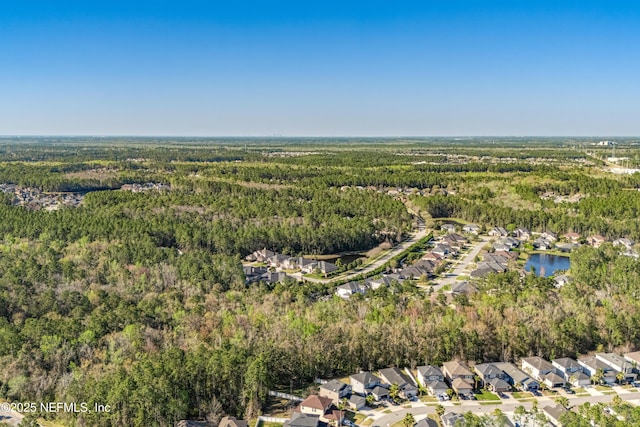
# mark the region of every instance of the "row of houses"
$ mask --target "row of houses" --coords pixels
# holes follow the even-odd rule
[[[431,251],[424,256],[414,264],[405,266],[392,273],[383,274],[378,278],[359,281],[352,281],[336,287],[336,295],[346,299],[355,294],[363,294],[369,290],[375,290],[382,286],[388,286],[393,282],[401,283],[406,280],[414,280],[423,277],[429,278],[434,276],[437,268],[449,258],[456,256],[466,245],[467,239],[459,234],[451,233],[439,240]]]
[[[0,191],[9,194],[13,194],[14,196],[11,202],[13,206],[23,206],[31,210],[38,210],[43,209],[49,211],[56,210],[63,206],[72,207],[76,207],[80,205],[84,199],[84,195],[77,193],[45,193],[36,188],[23,188],[13,184],[6,184],[4,183],[0,185]]]
[[[312,273],[318,271],[325,275],[325,276],[338,270],[337,266],[331,262],[314,260],[302,257],[292,257],[263,248],[245,257],[245,261],[263,263],[270,267],[275,269],[290,270],[299,270],[305,273]]]
[[[550,388],[563,386],[569,384],[579,387],[591,384],[592,380],[608,384],[612,384],[616,382],[633,382],[637,377],[639,371],[635,367],[640,360],[640,352],[633,352],[622,356],[615,353],[596,353],[592,356],[584,356],[577,359],[567,358],[554,359],[550,362],[540,357],[530,357],[522,359],[522,369],[530,374],[539,381],[544,383]]]

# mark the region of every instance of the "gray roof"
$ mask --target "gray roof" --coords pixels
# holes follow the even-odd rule
[[[464,424],[464,417],[462,414],[450,412],[451,413],[446,413],[441,416],[442,423],[446,426],[454,426],[458,420],[461,420]]]
[[[521,370],[511,363],[505,362],[499,362],[493,364],[500,369],[514,381],[514,383],[524,383],[527,379],[531,379],[530,375]]]
[[[426,385],[426,387],[430,388],[433,390],[444,389],[448,389],[449,387],[446,382],[438,380],[433,380],[435,381],[429,381]]]
[[[380,380],[379,378],[369,372],[361,372],[363,373],[354,374],[350,376],[351,379],[363,384],[369,384],[379,382]]]
[[[569,370],[582,369],[582,366],[578,364],[578,362],[573,359],[569,358],[562,358],[558,359],[554,359],[552,362],[559,366],[565,371]]]
[[[438,427],[438,423],[434,420],[429,418],[426,418],[421,420],[414,425],[414,427]]]
[[[569,412],[564,407],[558,404],[559,405],[551,406],[546,406],[542,408],[542,410],[554,419],[558,421],[560,417],[567,412]]]
[[[321,388],[335,392],[338,392],[342,390],[348,386],[344,383],[338,380],[332,380],[320,386],[320,388]]]
[[[522,359],[522,361],[527,363],[540,371],[554,371],[555,369],[551,363],[538,356],[531,357],[527,357]]]
[[[510,386],[508,383],[500,378],[492,378],[487,381],[487,383],[491,384],[494,388],[498,389],[509,388]]]
[[[319,415],[314,415],[303,413],[293,413],[291,419],[287,421],[283,424],[283,427],[317,427],[319,422]]]
[[[544,376],[545,380],[548,380],[555,384],[556,383],[563,382],[565,381],[564,378],[555,373],[556,372],[552,372]]]
[[[458,361],[451,361],[443,363],[443,367],[453,376],[472,376],[473,374],[469,369],[466,364]]]
[[[503,371],[497,367],[492,363],[483,363],[485,364],[481,364],[475,365],[475,369],[482,377],[489,376],[501,376],[503,375]]]
[[[349,402],[353,403],[357,405],[362,403],[366,403],[366,398],[363,397],[356,394],[352,394],[350,398],[349,397]]]
[[[425,377],[434,376],[439,376],[443,377],[444,376],[442,370],[438,367],[430,365],[425,365],[427,366],[419,366],[417,369],[420,374]]]
[[[401,369],[395,368],[386,368],[379,371],[381,375],[386,382],[390,384],[398,384],[401,389],[403,385],[408,384],[412,384],[408,377],[399,370]]]

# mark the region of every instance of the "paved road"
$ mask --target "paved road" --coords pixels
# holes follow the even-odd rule
[[[404,240],[374,262],[360,268],[355,269],[350,273],[346,275],[341,275],[333,278],[323,279],[304,277],[299,273],[293,274],[292,276],[300,278],[303,280],[318,283],[328,283],[340,280],[349,280],[361,275],[366,274],[385,264],[392,258],[405,251],[411,246],[428,235],[430,230],[427,230],[423,221],[418,221],[418,230],[412,233],[409,238]]]
[[[454,268],[453,272],[449,273],[443,278],[435,278],[433,288],[435,292],[445,285],[452,285],[455,283],[458,276],[463,275],[469,264],[474,263],[476,257],[492,238],[488,236],[480,236],[481,241],[476,243],[474,247],[460,260],[458,260]]]
[[[529,410],[532,406],[532,401],[522,402],[512,398],[501,400],[501,404],[482,405],[476,401],[461,401],[459,405],[456,405],[452,402],[442,402],[447,412],[453,412],[464,413],[470,411],[475,414],[490,413],[499,408],[504,412],[513,412],[515,408],[522,405]],[[394,412],[390,414],[385,414],[379,411],[374,411],[372,426],[388,427],[403,419],[406,414],[410,413],[415,416],[424,415],[435,413],[435,406],[428,406],[423,402],[412,403],[412,408],[403,408],[400,406],[387,408]],[[578,397],[574,396],[569,397],[570,406],[579,406],[587,402],[592,404],[599,403],[610,403],[616,395],[601,395],[597,396]],[[640,393],[620,393],[619,395],[622,400],[636,405],[639,403]],[[537,398],[539,407],[556,404],[552,397],[545,396]]]

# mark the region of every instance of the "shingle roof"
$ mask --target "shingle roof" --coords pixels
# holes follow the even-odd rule
[[[374,375],[369,372],[361,372],[363,373],[354,374],[350,376],[351,379],[363,384],[368,384],[378,382],[380,381],[380,379]]]
[[[326,397],[321,396],[317,395],[311,395],[303,400],[300,404],[300,406],[308,407],[317,409],[322,411],[326,411],[332,404],[332,400]]]
[[[332,380],[320,386],[320,388],[321,388],[335,392],[338,392],[342,390],[346,387],[347,387],[347,384],[337,380]]]

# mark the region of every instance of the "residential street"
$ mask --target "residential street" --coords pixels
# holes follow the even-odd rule
[[[443,278],[438,278],[434,280],[435,284],[433,286],[434,292],[446,285],[452,285],[456,283],[457,277],[463,274],[468,265],[474,262],[476,257],[490,240],[493,238],[489,236],[480,236],[481,241],[476,243],[472,249],[461,259],[456,262],[453,272],[449,273]]]
[[[423,221],[419,221],[417,231],[411,234],[411,236],[394,247],[388,252],[374,262],[360,268],[355,269],[347,275],[341,275],[332,278],[322,279],[303,277],[301,273],[292,274],[292,276],[299,278],[302,280],[318,283],[329,283],[338,280],[348,280],[364,274],[368,273],[385,264],[392,258],[406,250],[411,246],[428,235],[429,232],[426,228]]]

